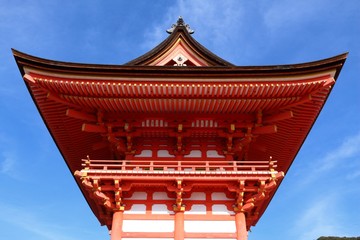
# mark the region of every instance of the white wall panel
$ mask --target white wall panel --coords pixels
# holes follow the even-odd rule
[[[135,157],[152,157],[152,150],[142,150],[140,154],[139,155],[135,155]]]
[[[160,150],[157,152],[157,156],[160,157],[173,157],[176,155],[172,155],[168,153],[170,152],[167,150]]]
[[[206,206],[201,204],[194,204],[189,211],[185,211],[185,214],[200,214],[205,215],[206,213]]]
[[[150,240],[148,239],[153,240],[156,238],[122,238],[122,240]],[[174,238],[158,238],[161,240],[174,240]],[[218,238],[217,240],[219,240]]]
[[[153,199],[156,200],[173,200],[173,198],[169,198],[166,192],[154,192],[153,195]]]
[[[213,238],[185,238],[185,240],[233,240],[235,239],[225,238],[215,238],[217,239]]]
[[[199,150],[191,150],[189,155],[185,155],[184,158],[191,157],[201,157],[201,151]]]
[[[223,155],[219,155],[217,151],[215,150],[208,150],[207,153],[207,157],[212,158],[225,158],[225,156]]]
[[[173,211],[169,211],[166,205],[167,204],[154,204],[152,207],[152,214],[171,214],[175,213]]]
[[[226,194],[222,192],[215,192],[211,194],[212,201],[213,200],[233,200],[231,199],[226,197]]]
[[[145,192],[134,192],[130,198],[126,198],[126,199],[139,200],[146,200],[147,198],[147,193]]]
[[[193,192],[190,197],[190,198],[187,199],[191,200],[206,200],[206,194],[203,192]]]
[[[214,204],[212,207],[212,214],[217,215],[231,215],[235,212],[232,211],[229,211],[225,205],[221,204]]]
[[[235,221],[195,221],[185,220],[184,225],[185,231],[188,232],[195,232],[199,233],[203,232],[210,233],[219,233],[223,232],[230,233],[234,233],[236,232]]]
[[[131,209],[127,211],[124,211],[125,214],[145,214],[146,212],[146,205],[144,204],[133,204],[131,207]]]
[[[123,231],[126,232],[170,232],[174,231],[174,221],[172,220],[124,220],[123,223]]]

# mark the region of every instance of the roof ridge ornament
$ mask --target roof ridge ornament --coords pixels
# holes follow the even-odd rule
[[[184,20],[183,20],[182,16],[179,16],[179,17],[176,23],[171,26],[171,28],[166,30],[167,33],[171,34],[174,30],[175,28],[179,26],[183,26],[185,27],[189,34],[193,34],[194,32],[194,30],[190,28],[189,24],[185,24]]]

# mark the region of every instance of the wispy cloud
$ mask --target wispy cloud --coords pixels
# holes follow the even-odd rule
[[[349,137],[344,140],[338,148],[336,148],[328,153],[327,153],[325,157],[319,161],[319,165],[316,169],[317,172],[322,172],[327,171],[335,167],[342,161],[349,158],[357,156],[360,154],[360,132],[355,135]]]
[[[347,174],[346,176],[347,180],[353,180],[359,178],[360,178],[360,164],[357,164],[354,169],[354,171]]]
[[[18,157],[16,153],[16,151],[14,151],[14,145],[11,141],[11,138],[6,136],[3,133],[0,137],[0,174],[5,175],[12,178],[12,179],[21,180],[20,173],[19,175],[18,168]]]
[[[318,16],[325,12],[329,8],[329,4],[333,4],[328,1],[322,0],[313,1],[313,0],[292,1],[286,0],[279,1],[275,1],[270,3],[264,12],[264,21],[267,26],[269,30],[274,31],[283,30],[285,27],[289,31],[293,30],[286,27],[291,26],[300,26],[300,24],[309,24],[317,22],[322,18]],[[329,20],[329,18],[326,19]],[[286,34],[286,32],[283,33]]]
[[[69,229],[64,229],[58,225],[50,224],[50,223],[40,219],[35,213],[23,208],[17,207],[11,205],[7,205],[0,203],[0,212],[3,214],[0,214],[0,221],[5,222],[13,226],[20,231],[25,231],[33,235],[34,237],[27,236],[27,239],[60,240],[75,240],[75,237],[70,237],[67,233]]]
[[[317,199],[312,202],[307,206],[303,206],[304,210],[301,212],[301,216],[298,216],[297,220],[294,225],[294,229],[291,229],[293,235],[296,235],[296,239],[303,240],[316,239],[321,236],[327,236],[331,235],[338,236],[343,236],[343,231],[341,228],[342,224],[341,223],[342,220],[339,211],[337,211],[337,198],[335,194],[332,195],[327,195],[326,198]]]
[[[242,25],[245,23],[242,21],[243,15],[243,10],[236,0],[222,1],[214,0],[210,1],[192,0],[178,0],[173,6],[168,9],[163,18],[158,24],[153,26],[150,30],[145,33],[146,40],[144,42],[143,47],[149,50],[157,44],[161,42],[167,36],[165,30],[177,21],[177,17],[182,16],[185,21],[185,23],[190,24],[190,27],[195,30],[196,38],[200,42],[207,45],[207,47],[217,49],[215,50],[225,52],[227,50],[223,46],[228,46],[230,41],[238,41],[237,35],[233,33],[234,29],[237,31],[241,31]],[[229,51],[234,51],[234,49],[230,49]]]
[[[14,179],[20,179],[20,177],[16,169],[17,161],[16,157],[13,153],[9,152],[1,152],[0,171],[0,173],[8,176]]]
[[[339,166],[346,166],[346,164],[342,164],[346,161],[352,158],[360,158],[360,131],[356,135],[350,136],[344,139],[340,145],[336,148],[331,150],[324,155],[324,157],[320,158],[311,164],[311,168],[307,170],[308,177],[302,180],[301,183],[304,187],[307,185],[326,174],[330,171]],[[354,178],[360,175],[358,168],[347,169],[350,178]]]

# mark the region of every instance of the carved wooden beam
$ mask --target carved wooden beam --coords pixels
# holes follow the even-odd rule
[[[28,74],[24,74],[23,79],[27,82],[31,84],[35,84],[36,82],[34,78],[30,75]]]
[[[73,118],[82,120],[91,122],[95,122],[97,121],[97,117],[94,115],[80,111],[78,111],[71,109],[67,109],[66,112],[66,116],[72,117]]]
[[[89,124],[85,123],[82,126],[82,131],[86,132],[99,133],[106,133],[107,131],[106,127],[102,125]]]
[[[277,126],[275,125],[268,125],[266,126],[256,127],[252,130],[252,134],[258,135],[259,134],[272,134],[277,132]]]
[[[284,112],[268,116],[264,117],[263,122],[263,123],[268,124],[266,123],[271,123],[275,122],[289,119],[293,117],[294,116],[293,111],[288,111]]]

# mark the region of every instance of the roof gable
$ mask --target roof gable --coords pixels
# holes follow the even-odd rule
[[[181,17],[173,27],[166,32],[170,33],[169,37],[153,49],[141,56],[124,65],[136,65],[159,66],[232,66],[234,65],[217,56],[196,41],[191,35],[194,31],[190,29],[188,25],[185,25]]]

